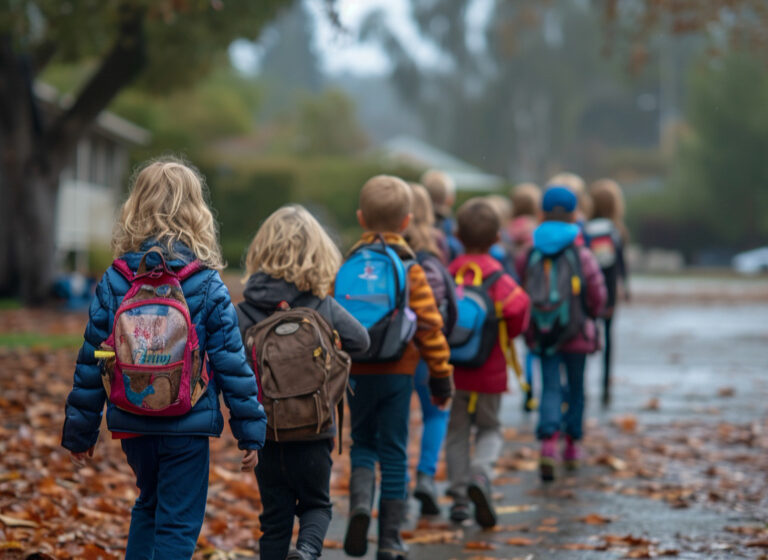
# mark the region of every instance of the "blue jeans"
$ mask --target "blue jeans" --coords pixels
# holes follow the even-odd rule
[[[539,423],[537,429],[537,438],[545,439],[550,437],[562,429],[571,437],[576,440],[581,439],[583,432],[584,392],[584,373],[586,361],[586,354],[561,353],[550,356],[541,356],[542,383],[541,394],[541,402],[539,408]],[[561,377],[562,366],[564,366],[566,375],[566,382],[564,386]],[[565,415],[561,414],[563,401],[569,406]]]
[[[351,376],[348,400],[351,416],[351,431],[352,443],[350,455],[352,469],[359,468],[375,469],[376,461],[380,463],[381,477],[381,498],[386,500],[393,499],[405,499],[407,495],[407,453],[408,427],[411,395],[413,391],[413,376],[403,374],[365,374]]]
[[[126,554],[126,560],[190,559],[193,555],[205,513],[208,486],[209,462],[209,438],[201,436],[163,436],[146,435],[121,441],[122,447],[129,463],[137,478],[137,486],[140,492],[132,511]]]
[[[429,372],[425,361],[420,361],[415,374],[415,388],[421,404],[423,425],[420,456],[417,471],[431,476],[435,475],[440,452],[446,435],[450,410],[441,410],[432,404],[431,395],[428,384]]]
[[[260,560],[283,560],[288,552],[293,531],[294,517],[299,517],[299,530],[296,547],[306,546],[319,555],[332,517],[332,506],[329,487],[332,463],[331,454],[332,438],[313,441],[281,442],[267,441],[263,449],[259,451],[259,462],[255,470],[263,505],[260,521],[263,534],[260,540]]]

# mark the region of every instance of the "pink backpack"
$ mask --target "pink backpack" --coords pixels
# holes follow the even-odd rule
[[[205,392],[208,384],[208,374],[202,363],[197,335],[181,287],[181,282],[202,268],[202,264],[195,260],[176,272],[168,268],[159,248],[154,247],[145,253],[135,275],[124,260],[115,260],[112,266],[130,282],[131,286],[115,313],[113,329],[98,355],[107,356],[102,369],[102,378],[109,400],[120,409],[140,415],[155,416],[179,416],[187,413]],[[147,272],[145,261],[148,255],[154,252],[160,256],[162,264]]]

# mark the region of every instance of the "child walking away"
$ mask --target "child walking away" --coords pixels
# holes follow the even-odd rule
[[[467,252],[451,263],[449,270],[456,278],[459,306],[459,318],[451,338],[451,360],[455,367],[456,393],[451,411],[448,429],[446,456],[450,484],[449,493],[454,501],[450,514],[452,521],[463,522],[470,516],[469,501],[473,502],[476,521],[484,528],[493,527],[497,522],[490,486],[493,476],[493,466],[498,458],[503,442],[499,415],[502,395],[508,388],[507,366],[511,359],[512,339],[526,328],[529,317],[529,300],[526,294],[489,253],[491,246],[498,241],[500,224],[498,215],[486,199],[472,199],[464,204],[457,213],[458,235]],[[472,426],[476,428],[474,454],[470,454]]]
[[[334,413],[338,405],[340,412],[348,380],[350,360],[346,351],[365,352],[369,343],[368,331],[331,297],[326,298],[341,261],[340,253],[320,224],[302,206],[292,205],[279,209],[264,222],[249,247],[246,260],[247,281],[243,301],[238,307],[239,322],[248,355],[254,367],[268,419],[267,440],[260,452],[256,474],[262,500],[260,558],[267,560],[306,560],[319,558],[331,518],[330,483],[333,441],[339,425],[339,446],[343,415],[336,420]],[[296,549],[289,552],[295,516],[300,519]]]
[[[624,214],[624,202],[620,187],[614,180],[605,179],[595,182],[590,189],[590,193],[593,203],[593,218],[586,224],[585,229],[590,248],[598,261],[605,280],[607,291],[607,301],[602,318],[604,325],[604,333],[602,403],[606,406],[610,403],[611,395],[612,339],[612,322],[618,299],[619,281],[623,290],[624,297],[628,299],[629,295],[628,284],[628,273],[624,253],[627,231],[623,222]]]
[[[437,241],[443,237],[442,233],[434,227],[434,215],[431,200],[425,188],[418,184],[411,184],[413,199],[413,217],[404,234],[404,238],[416,255],[416,260],[423,268],[444,323],[443,331],[446,336],[450,335],[457,318],[455,287],[453,280],[441,261]],[[429,386],[429,371],[425,360],[420,360],[416,370],[414,382],[422,410],[423,428],[414,496],[421,504],[421,515],[436,515],[440,513],[434,478],[447,427],[449,411],[436,406],[432,402]]]
[[[242,470],[254,468],[265,437],[266,417],[257,399],[257,384],[245,358],[234,307],[218,272],[223,267],[214,220],[204,200],[203,180],[195,170],[176,160],[162,159],[146,165],[138,174],[116,225],[111,245],[116,259],[102,278],[92,302],[84,343],[78,355],[73,388],[67,399],[62,445],[71,452],[74,464],[82,466],[87,455],[92,458],[106,397],[108,428],[121,443],[128,462],[135,473],[140,494],[132,510],[126,558],[191,558],[202,526],[207,497],[209,462],[209,436],[220,436],[224,422],[219,407],[219,392],[230,408],[230,427],[245,453]]]
[[[531,323],[526,335],[529,348],[542,358],[542,389],[537,437],[541,441],[540,472],[542,480],[549,481],[554,479],[557,448],[560,432],[564,428],[566,439],[563,457],[567,468],[576,468],[578,459],[577,442],[583,437],[584,375],[586,355],[595,352],[599,346],[597,329],[594,319],[599,316],[606,299],[605,284],[597,262],[587,247],[575,244],[581,231],[574,222],[576,218],[577,199],[573,192],[563,187],[552,187],[543,196],[544,223],[534,231],[534,244],[520,272],[524,286],[531,299]],[[564,388],[561,379],[561,369],[564,365],[567,381]],[[568,411],[563,418],[563,390]]]
[[[485,197],[497,213],[500,221],[499,239],[490,249],[489,254],[501,264],[504,272],[516,280],[516,273],[512,241],[508,231],[508,227],[511,222],[513,210],[511,201],[509,198],[499,195],[489,195]]]
[[[452,216],[452,208],[455,202],[455,186],[453,180],[446,173],[436,170],[428,170],[422,175],[420,183],[426,188],[432,201],[435,215],[435,225],[446,237],[448,246],[447,263],[463,253],[464,249],[455,234],[455,222]]]
[[[367,549],[367,536],[375,487],[375,464],[379,461],[381,473],[381,496],[379,506],[378,560],[406,559],[408,553],[399,533],[406,512],[408,420],[414,373],[420,358],[426,361],[430,376],[428,383],[433,405],[446,407],[453,393],[452,369],[448,362],[449,349],[442,331],[443,321],[422,268],[401,235],[409,224],[412,202],[410,188],[399,178],[381,175],[371,179],[362,187],[357,218],[365,232],[338,273],[335,284],[335,298],[368,329],[372,344],[366,353],[354,353],[348,400],[351,415],[352,433],[350,495],[350,517],[344,544],[345,552],[351,556],[364,556]]]
[[[513,211],[513,217],[507,229],[511,243],[513,259],[518,270],[517,263],[526,258],[533,244],[533,232],[539,224],[539,216],[541,209],[541,189],[533,183],[522,183],[514,187],[510,195]],[[534,365],[534,354],[527,351],[525,362],[525,377],[528,390],[524,393],[523,408],[524,412],[532,412],[538,406],[533,393],[534,379],[533,371]]]
[[[586,222],[592,214],[592,203],[590,195],[587,191],[585,182],[583,178],[571,172],[562,172],[552,177],[548,182],[545,191],[555,187],[563,187],[571,191],[577,198],[577,207],[575,211],[575,218],[574,223],[580,227],[580,235],[577,243],[586,243],[587,241],[584,229]]]

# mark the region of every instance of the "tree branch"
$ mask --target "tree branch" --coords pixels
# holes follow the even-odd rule
[[[79,139],[102,111],[107,107],[117,94],[137,76],[146,63],[146,51],[144,26],[146,10],[143,5],[126,0],[119,8],[119,26],[117,38],[111,50],[103,59],[98,69],[91,77],[79,94],[72,106],[62,113],[46,132],[37,155],[39,161],[49,172],[58,173],[64,166],[69,155]]]

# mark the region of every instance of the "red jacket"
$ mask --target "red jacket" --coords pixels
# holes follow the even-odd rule
[[[457,390],[494,394],[506,392],[508,385],[507,364],[498,339],[487,361],[482,367],[473,369],[456,366],[454,370],[454,382]],[[506,321],[510,341],[521,333],[528,327],[530,308],[530,302],[527,295],[511,276],[504,274],[490,287],[489,294],[493,301],[503,303],[503,316]],[[475,262],[480,268],[484,279],[502,268],[501,264],[488,254],[466,254],[458,257],[450,264],[449,271],[453,276],[468,261]],[[470,284],[473,279],[473,273],[469,270],[465,276],[465,283]]]

